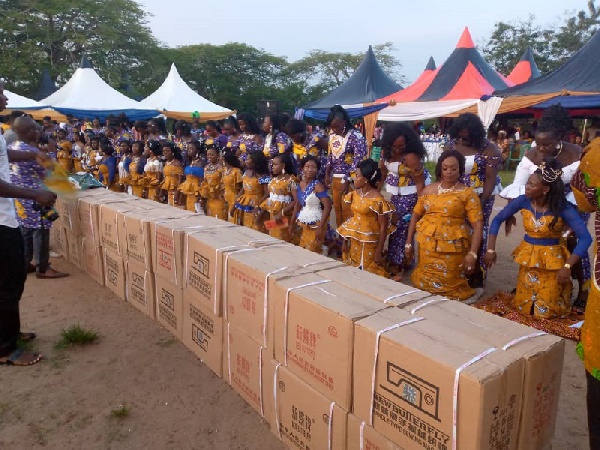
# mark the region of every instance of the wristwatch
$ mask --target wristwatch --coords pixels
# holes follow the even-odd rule
[[[564,266],[564,268],[571,269],[571,264],[567,263],[565,263]]]

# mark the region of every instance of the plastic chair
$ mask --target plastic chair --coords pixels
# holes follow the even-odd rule
[[[514,147],[510,149],[509,155],[505,162],[505,170],[511,170],[511,163],[515,161],[518,165],[527,151],[530,149],[530,144],[514,144]]]

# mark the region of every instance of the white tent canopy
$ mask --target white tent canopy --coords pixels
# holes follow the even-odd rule
[[[87,67],[79,67],[69,81],[53,94],[42,100],[42,102],[65,114],[72,114],[78,117],[95,117],[104,118],[110,114],[117,115],[124,112],[132,120],[154,117],[159,114],[153,108],[147,109],[138,102],[122,94],[103,81],[93,68]]]
[[[176,68],[175,64],[172,64],[168,75],[162,85],[151,95],[141,101],[141,105],[146,108],[158,110],[168,116],[170,116],[169,112],[189,113],[190,118],[192,113],[198,113],[200,119],[213,120],[224,118],[232,114],[231,110],[220,106],[206,99],[189,87],[181,77]]]
[[[5,95],[8,99],[8,103],[7,108],[10,108],[12,110],[20,110],[41,109],[46,107],[46,103],[41,103],[34,100],[17,94],[5,89],[4,92]]]

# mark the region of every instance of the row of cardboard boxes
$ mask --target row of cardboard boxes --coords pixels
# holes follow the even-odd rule
[[[58,206],[61,218],[52,230],[53,242],[73,262],[130,304],[162,324],[200,358],[210,369],[227,381],[271,426],[274,433],[293,448],[332,449],[384,448],[423,449],[540,449],[548,447],[554,433],[564,354],[563,340],[478,310],[345,265],[246,228],[147,201],[108,192],[89,191],[76,198],[61,199]]]

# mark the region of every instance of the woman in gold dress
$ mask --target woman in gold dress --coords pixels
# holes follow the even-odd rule
[[[162,145],[162,150],[165,160],[165,164],[163,170],[163,180],[161,184],[162,195],[167,197],[167,204],[171,206],[176,206],[178,203],[178,199],[179,193],[178,188],[183,176],[183,172],[182,158],[180,149],[171,142],[164,142]]]
[[[228,217],[229,221],[233,222],[234,218],[231,212],[234,207],[238,195],[242,188],[242,178],[243,174],[241,168],[241,162],[234,152],[225,152],[222,157],[223,171],[223,177],[224,197],[227,205]]]
[[[384,254],[384,246],[387,236],[394,231],[394,227],[389,227],[389,219],[394,210],[393,206],[383,198],[378,188],[381,178],[381,172],[376,162],[370,158],[358,164],[354,184],[355,190],[345,195],[344,202],[350,203],[353,216],[346,220],[337,230],[338,234],[344,239],[342,249],[344,263],[385,277],[389,275],[385,267]]]
[[[520,313],[547,319],[563,318],[569,315],[571,308],[572,283],[571,278],[571,266],[577,263],[588,250],[592,240],[583,221],[575,208],[566,201],[564,191],[564,184],[561,179],[562,171],[557,162],[551,161],[539,167],[530,177],[525,187],[525,194],[518,197],[506,206],[494,219],[491,226],[485,263],[489,269],[496,261],[496,240],[501,224],[520,211],[523,219],[523,225],[526,233],[524,239],[513,252],[513,258],[520,266],[513,306]],[[567,249],[566,243],[560,238],[567,229],[574,230],[579,242],[571,255]]]
[[[145,186],[147,189],[147,197],[149,200],[158,201],[158,195],[160,186],[162,179],[162,173],[163,165],[160,159],[162,155],[162,147],[159,141],[154,140],[150,140],[146,143],[149,154],[144,169],[145,177],[144,175]]]
[[[131,159],[127,168],[128,172],[127,184],[131,187],[131,193],[135,196],[141,198],[143,197],[145,187],[144,184],[144,174],[143,167],[141,163],[142,159],[143,145],[142,141],[134,141],[131,146],[132,150]]]
[[[67,134],[65,129],[60,128],[57,132],[57,141],[56,145],[58,150],[57,155],[57,159],[60,166],[68,173],[72,172],[73,166],[73,162],[71,154],[72,148],[71,142],[66,139]]]
[[[416,231],[419,254],[416,267],[411,276],[414,286],[424,291],[469,303],[476,301],[483,291],[479,287],[477,291],[469,286],[466,276],[474,272],[478,257],[477,252],[481,244],[483,229],[483,217],[480,199],[473,189],[459,182],[465,171],[465,157],[455,149],[443,152],[436,165],[436,182],[425,187],[415,206],[409,226],[405,248],[405,261],[412,261],[414,257],[412,242]]]
[[[208,149],[207,154],[207,163],[204,168],[204,180],[200,187],[200,194],[203,199],[205,212],[207,216],[215,217],[223,220],[227,220],[227,213],[223,187],[223,169],[219,161],[219,153],[217,149],[213,147]]]
[[[262,202],[256,213],[256,221],[259,223],[263,222],[268,212],[271,221],[274,221],[280,224],[268,230],[270,236],[287,242],[291,242],[294,236],[289,233],[289,223],[292,217],[291,215],[294,208],[294,202],[293,193],[296,189],[296,177],[294,164],[292,157],[289,153],[281,153],[273,157],[271,170],[272,174],[272,178],[268,185],[269,196],[266,200]],[[288,220],[287,224],[283,223],[284,219]]]
[[[269,196],[268,184],[271,180],[269,173],[269,162],[265,155],[260,151],[255,151],[249,154],[246,163],[246,170],[242,178],[242,189],[231,212],[234,217],[234,223],[235,223],[264,232],[266,231],[263,224],[255,220],[255,211]]]
[[[102,154],[102,159],[98,168],[98,175],[97,179],[107,188],[112,191],[121,192],[121,187],[119,184],[119,178],[117,170],[117,161],[114,155],[114,149],[111,144],[107,139],[100,140],[100,147]]]
[[[205,160],[202,156],[202,147],[198,141],[193,141],[188,147],[188,158],[189,164],[184,168],[185,181],[179,185],[178,189],[185,198],[185,204],[186,210],[194,212],[199,212],[200,187],[204,179],[204,172]]]

